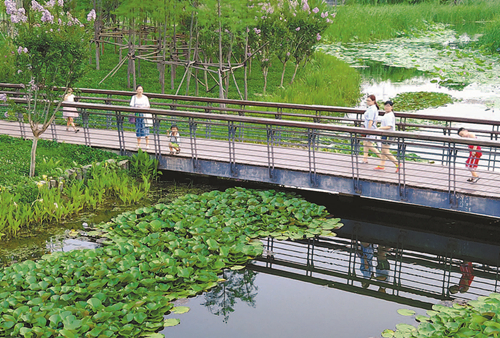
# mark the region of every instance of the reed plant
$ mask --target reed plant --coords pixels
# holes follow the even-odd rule
[[[373,42],[408,35],[425,33],[431,23],[441,23],[453,25],[459,34],[466,33],[470,34],[483,33],[486,27],[485,23],[496,21],[500,14],[500,1],[494,0],[492,1],[467,1],[458,5],[444,4],[437,2],[427,2],[415,4],[402,3],[393,5],[383,4],[376,5],[357,2],[353,4],[337,7],[337,15],[334,20],[334,24],[330,26],[323,36],[331,42]]]

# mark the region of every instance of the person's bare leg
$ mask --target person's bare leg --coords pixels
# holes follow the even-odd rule
[[[137,139],[137,148],[139,148],[140,147],[141,139],[139,136]]]
[[[382,145],[381,154],[380,156],[381,160],[379,166],[385,168],[385,166],[386,160],[388,156],[387,155],[389,152],[389,147],[385,145]]]
[[[149,146],[149,136],[147,136],[145,137],[146,143],[146,147],[148,150]]]

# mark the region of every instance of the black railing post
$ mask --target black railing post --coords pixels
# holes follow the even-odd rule
[[[490,170],[490,166],[492,171],[494,171],[496,166],[497,148],[489,147],[490,149],[488,159],[488,164],[487,169]],[[500,126],[496,125],[492,125],[492,132],[490,135],[490,140],[494,140],[497,141],[498,139],[498,134]]]
[[[120,155],[125,155],[125,145],[123,125],[124,118],[120,111],[116,111],[115,114],[117,130],[119,143]]]
[[[449,170],[448,175],[448,183],[449,203],[452,208],[457,207],[456,184],[456,159],[457,155],[456,144],[450,142],[448,145],[448,166]]]
[[[397,150],[398,166],[399,169],[398,172],[398,185],[400,198],[403,202],[407,200],[406,177],[406,164],[405,160],[406,156],[406,144],[404,138],[398,138],[397,145],[398,145]]]
[[[317,187],[318,186],[316,169],[315,148],[316,148],[317,134],[316,129],[308,129],[308,154],[309,166],[310,182],[313,187]]]
[[[106,112],[110,114],[111,115],[107,115],[106,118],[106,127],[107,129],[111,129],[112,125],[112,115],[111,117],[112,112],[110,111]],[[112,95],[110,94],[107,95],[107,100],[105,100],[105,104],[108,105],[112,105],[112,100],[111,102]]]
[[[281,145],[282,143],[282,136],[281,127],[277,126],[276,125],[275,132],[275,141],[276,145]],[[275,114],[275,118],[279,120],[281,120],[283,111],[282,107],[278,107],[277,109],[277,113]]]
[[[229,158],[231,173],[231,175],[236,177],[238,174],[236,165],[235,152],[235,147],[236,131],[237,127],[235,126],[233,121],[229,121],[228,124],[228,136],[229,154]]]
[[[360,194],[362,192],[359,179],[359,152],[360,144],[358,138],[358,134],[356,133],[350,133],[351,153],[351,164],[352,170],[353,188],[355,193]]]
[[[267,135],[267,144],[268,162],[269,178],[270,176],[271,180],[275,180],[276,179],[275,175],[274,156],[274,145],[275,131],[274,131],[272,126],[268,125],[266,125]]]
[[[160,119],[159,119],[157,114],[152,114],[153,116],[153,136],[154,142],[155,158],[159,160],[161,156],[160,137]]]
[[[197,169],[199,165],[198,160],[197,153],[196,136],[197,124],[194,119],[195,118],[189,118],[189,123],[190,139],[191,153],[193,164],[194,169]]]
[[[82,109],[81,111],[82,121],[82,125],[84,137],[84,141],[86,146],[90,146],[91,144],[90,136],[89,123],[89,114],[86,109]]]

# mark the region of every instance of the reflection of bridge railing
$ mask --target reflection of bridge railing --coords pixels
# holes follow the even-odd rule
[[[459,267],[465,263],[460,259],[399,248],[391,248],[347,238],[337,237],[295,242],[269,239],[265,242],[266,250],[263,257],[254,261],[249,267],[253,270],[367,295],[421,308],[429,308],[438,301],[452,300],[457,297],[463,299],[473,299],[499,290],[498,279],[499,268],[487,266],[478,262],[473,263],[473,273],[467,276],[473,282],[456,295],[453,286],[464,283],[464,274]]]
[[[154,116],[150,152],[157,156],[163,169],[228,177],[317,189],[396,201],[402,201],[427,206],[465,211],[500,217],[500,175],[495,169],[500,145],[497,141],[473,140],[443,135],[428,135],[400,131],[392,132],[372,131],[343,124],[330,124],[248,116],[240,116],[249,112],[240,109],[238,115],[218,114],[185,110],[148,109]],[[53,124],[44,137],[63,142],[76,143],[119,150],[124,153],[137,150],[133,124],[127,122],[127,117],[142,110],[126,106],[84,103],[64,104],[80,108],[83,132],[78,134],[65,132],[62,126]],[[373,171],[379,160],[372,158],[370,165],[360,164],[362,148],[360,144],[365,135],[392,136],[391,144],[401,170],[395,174],[393,163],[388,163],[387,171]],[[481,180],[473,185],[465,181],[470,175],[464,166],[469,144],[482,146],[483,157],[479,164]],[[168,157],[168,141],[165,132],[173,121],[178,124],[183,141],[181,155]],[[21,120],[14,122],[12,117],[0,121],[1,133],[28,138],[31,133],[21,115]],[[326,112],[339,107],[322,107]],[[267,108],[281,105],[267,103]],[[326,117],[321,116],[320,123]]]

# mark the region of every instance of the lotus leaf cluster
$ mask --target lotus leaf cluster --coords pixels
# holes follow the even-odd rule
[[[185,308],[174,309],[172,300],[193,296],[216,286],[220,281],[219,274],[226,268],[238,268],[263,252],[262,243],[258,238],[269,236],[284,239],[310,238],[319,235],[333,236],[331,230],[340,227],[339,219],[326,219],[326,207],[310,203],[299,197],[281,192],[248,190],[241,188],[231,188],[224,192],[214,191],[200,195],[189,194],[168,204],[160,204],[121,214],[110,222],[101,224],[100,228],[106,232],[107,240],[103,247],[91,250],[52,253],[35,262],[29,261],[15,264],[0,271],[0,337],[163,337],[158,331],[164,327],[179,324],[179,319],[164,319],[164,314],[187,312]]]
[[[477,338],[496,337],[500,336],[500,294],[496,293],[492,293],[487,297],[480,297],[476,300],[463,304],[454,303],[452,307],[445,306],[439,304],[433,305],[432,310],[427,311],[427,316],[422,315],[418,315],[414,318],[421,323],[417,327],[406,324],[397,324],[396,331],[390,330],[385,330],[382,334],[383,337],[407,338],[414,337],[422,338],[461,337],[473,337]],[[414,315],[414,311],[408,310],[406,311],[397,311],[403,315]]]

